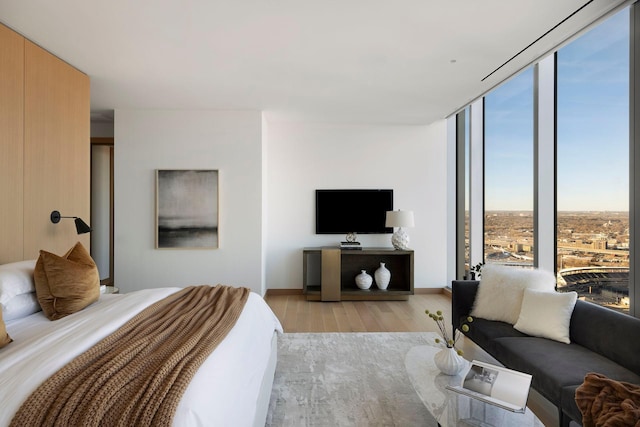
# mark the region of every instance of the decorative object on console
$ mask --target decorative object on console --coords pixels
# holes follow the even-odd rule
[[[366,270],[361,270],[360,274],[356,276],[355,281],[358,288],[363,290],[367,290],[371,287],[373,280],[373,279],[367,272],[366,274]]]
[[[362,250],[362,246],[361,246],[360,242],[354,241],[343,241],[339,244],[341,249],[354,250]]]
[[[409,247],[409,236],[401,227],[414,227],[414,218],[413,211],[404,211],[398,210],[396,211],[388,211],[386,214],[386,220],[385,225],[388,227],[395,227],[399,228],[393,233],[391,240],[393,247],[398,250],[407,250]]]
[[[448,333],[444,322],[444,318],[440,310],[432,314],[428,309],[424,311],[436,324],[439,330],[439,334],[442,338],[435,338],[436,345],[442,343],[446,346],[434,356],[434,361],[436,365],[441,372],[447,375],[456,375],[462,371],[466,366],[467,362],[461,357],[463,351],[455,349],[455,344],[461,335],[459,330],[455,330],[451,336]],[[469,316],[460,328],[464,333],[469,331],[469,323],[473,322],[473,318]]]
[[[87,224],[80,218],[75,216],[61,216],[60,211],[55,210],[50,213],[50,219],[52,223],[56,224],[60,222],[61,218],[73,218],[75,223],[77,234],[81,234],[88,233],[92,231],[91,227]]]
[[[377,287],[381,290],[386,290],[390,282],[391,274],[389,270],[385,267],[385,263],[380,262],[380,266],[374,273],[375,280]]]

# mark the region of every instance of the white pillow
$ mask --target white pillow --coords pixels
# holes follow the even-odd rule
[[[36,291],[33,276],[36,260],[28,260],[8,264],[0,265],[0,304],[4,305],[15,296]]]
[[[529,335],[547,338],[568,344],[570,343],[570,334],[569,330],[571,317],[577,298],[577,292],[546,292],[528,289],[524,293],[520,316],[514,327],[521,332]]]
[[[8,321],[25,317],[42,310],[40,306],[35,292],[31,292],[29,293],[22,294],[14,297],[5,304],[0,304],[4,321]]]
[[[523,294],[525,289],[535,289],[549,291],[555,291],[555,277],[553,273],[544,270],[530,269],[489,264],[482,267],[482,276],[470,316],[491,320],[501,321],[514,325],[518,319],[522,303]]]

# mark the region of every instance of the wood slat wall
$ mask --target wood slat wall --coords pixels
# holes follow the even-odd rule
[[[64,216],[78,216],[90,224],[90,93],[88,76],[11,30],[0,25],[0,163],[0,214],[0,264],[25,259],[37,258],[39,250],[43,249],[56,253],[63,253],[79,239],[89,249],[90,234],[77,236],[73,220],[64,219],[57,225],[52,224],[49,217],[52,210],[59,210]]]
[[[89,249],[89,234],[77,235],[73,220],[64,219],[58,224],[52,224],[49,217],[52,210],[59,210],[63,216],[78,216],[90,225],[90,119],[89,80],[87,76],[33,43],[26,41],[25,46],[25,138],[24,218],[29,227],[25,229],[24,242],[24,254],[26,259],[37,258],[40,248],[56,253],[63,253],[79,240]]]
[[[0,205],[0,263],[23,260],[23,148],[24,110],[24,38],[0,24]]]

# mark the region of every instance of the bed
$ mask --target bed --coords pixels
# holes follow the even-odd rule
[[[8,299],[14,300],[20,295],[0,295],[0,305],[9,316],[5,321],[6,331],[14,341],[0,349],[0,399],[2,406],[0,413],[0,426],[9,425],[15,413],[26,399],[42,382],[79,355],[116,330],[144,308],[180,290],[182,288],[156,288],[122,294],[102,294],[99,299],[80,311],[51,322],[41,311],[26,315],[27,309],[5,308]],[[232,329],[198,369],[179,402],[173,421],[174,426],[264,426],[275,369],[277,333],[282,331],[280,323],[261,297],[251,292],[238,319]],[[33,267],[34,261],[18,263],[24,277],[29,277],[29,269]],[[28,296],[23,296],[21,306],[27,305]],[[2,286],[2,266],[0,266],[0,286]]]

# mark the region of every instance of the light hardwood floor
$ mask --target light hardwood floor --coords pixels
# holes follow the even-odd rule
[[[265,300],[279,319],[285,332],[417,332],[436,331],[435,322],[425,314],[425,309],[432,311],[441,310],[447,320],[451,318],[451,300],[449,294],[441,293],[417,294],[410,296],[408,301],[353,301],[327,302],[307,301],[305,296],[299,293],[293,294],[282,294],[275,292],[266,294]]]

